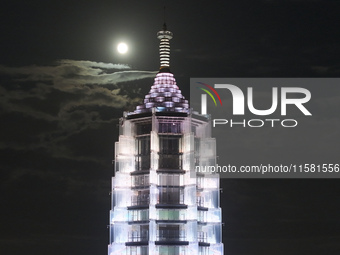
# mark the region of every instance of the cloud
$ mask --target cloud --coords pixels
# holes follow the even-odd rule
[[[142,95],[140,86],[135,85],[135,80],[150,79],[148,87],[152,85],[151,79],[155,77],[156,71],[147,71],[131,70],[128,65],[65,59],[48,66],[39,66],[35,65],[19,67],[0,66],[1,81],[0,86],[0,117],[6,124],[1,128],[14,133],[6,138],[5,136],[0,145],[1,149],[28,150],[36,150],[43,149],[53,157],[80,160],[98,161],[98,154],[87,158],[82,155],[82,148],[73,149],[71,141],[87,132],[94,129],[92,137],[100,137],[103,126],[107,129],[107,125],[113,125],[121,116],[123,111],[130,110],[142,100]],[[96,140],[89,140],[88,146],[97,147]],[[24,130],[17,129],[18,125],[25,125]],[[19,136],[18,132],[25,132]]]
[[[119,70],[130,69],[129,65],[107,63],[88,61],[67,60],[61,60],[56,62],[56,65],[52,66],[34,66],[36,65],[21,67],[12,67],[0,66],[0,74],[9,75],[15,79],[15,81],[23,83],[26,82],[38,82],[52,84],[54,88],[62,91],[77,92],[80,90],[86,91],[85,85],[115,85],[119,83],[155,77],[156,72],[152,71],[139,71],[135,70],[123,71],[116,71]]]
[[[58,91],[69,93],[66,97],[76,94],[78,97],[78,101],[92,104],[90,97],[99,104],[107,104],[111,101],[110,105],[120,107],[124,105],[128,99],[126,95],[121,95],[119,85],[120,84],[154,77],[156,72],[150,71],[139,71],[135,70],[121,71],[123,69],[129,69],[128,65],[106,63],[89,61],[63,60],[59,60],[55,66],[38,66],[12,67],[0,66],[0,74],[11,77],[4,83],[0,84],[0,94],[3,100],[8,103],[11,100],[21,100],[29,98],[34,98],[42,100],[47,99],[51,93]],[[16,111],[20,110],[17,106],[11,105]],[[101,95],[102,101],[98,100]]]
[[[117,64],[98,62],[84,60],[80,61],[67,59],[62,59],[64,60],[57,61],[61,64],[69,65],[80,66],[85,67],[83,66],[95,68],[112,69],[129,69],[131,68],[127,65],[123,64]]]
[[[40,75],[35,77],[43,78],[43,75],[54,76],[60,71],[59,74],[66,70],[69,68],[73,68],[73,71],[79,72],[83,71],[85,75],[88,71],[89,74],[100,73],[102,69],[110,69],[119,70],[130,69],[129,65],[107,63],[90,61],[82,60],[77,60],[64,59],[56,61],[54,65],[46,66],[40,66],[34,65],[19,67],[12,67],[0,66],[0,72],[15,75],[21,74],[34,75]]]

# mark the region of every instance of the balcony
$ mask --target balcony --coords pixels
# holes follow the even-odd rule
[[[128,242],[148,242],[149,237],[148,234],[148,230],[144,230],[140,231],[132,231],[128,232]]]
[[[137,231],[132,231],[128,232],[128,242],[125,243],[127,247],[128,246],[143,246],[148,245],[149,238],[149,234],[147,229],[143,229],[145,230]]]
[[[136,208],[140,207],[141,208],[145,208],[149,206],[150,200],[149,194],[144,194],[140,195],[131,197],[131,206],[128,208]]]
[[[181,230],[174,230],[168,229],[164,229],[162,230],[158,230],[157,233],[157,237],[156,235],[157,241],[185,241],[186,239],[186,235],[185,231]]]

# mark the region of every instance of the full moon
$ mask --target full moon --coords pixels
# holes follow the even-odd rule
[[[128,47],[126,43],[119,43],[117,47],[117,49],[120,54],[123,54],[127,53],[128,49]]]

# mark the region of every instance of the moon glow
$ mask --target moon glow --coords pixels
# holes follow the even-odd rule
[[[127,53],[128,49],[128,48],[127,44],[122,42],[123,43],[119,43],[117,47],[117,51],[121,54],[123,54]]]

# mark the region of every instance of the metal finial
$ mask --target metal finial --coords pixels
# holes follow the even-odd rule
[[[166,22],[166,9],[165,0],[164,2],[163,15],[164,25]]]

